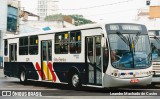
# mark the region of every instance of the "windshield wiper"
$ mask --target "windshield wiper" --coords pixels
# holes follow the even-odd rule
[[[160,39],[156,37],[153,38],[160,44]]]
[[[135,46],[138,41],[140,34],[140,33],[139,31],[136,35],[134,42],[133,40],[134,44]]]
[[[134,69],[134,63],[135,65],[134,60],[134,55],[132,45],[133,43],[130,37],[128,37],[126,38],[122,33],[118,31],[118,32],[115,33],[129,46],[131,55],[132,55],[133,61],[132,60],[133,64],[132,66],[133,66]],[[139,34],[138,33],[138,35],[139,35]],[[138,38],[137,39],[138,41]],[[133,46],[134,46],[134,45],[133,44]]]
[[[118,32],[115,33],[118,35],[129,47],[130,45],[129,39],[127,39],[122,33],[118,31]]]

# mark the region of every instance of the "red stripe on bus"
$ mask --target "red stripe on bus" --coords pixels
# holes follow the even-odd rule
[[[53,81],[55,82],[56,81],[56,77],[55,72],[54,74],[52,67],[52,65],[49,61],[48,66],[48,67],[52,75]]]
[[[45,80],[46,78],[43,71],[41,71],[41,68],[39,64],[38,63],[37,61],[36,64],[36,68],[38,72],[38,74],[42,77],[40,78]]]

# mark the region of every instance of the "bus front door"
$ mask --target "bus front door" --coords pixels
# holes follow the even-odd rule
[[[42,41],[41,44],[41,56],[42,54],[41,61],[42,59],[41,64],[42,67],[41,68],[43,72],[43,78],[41,79],[46,80],[52,80],[51,71],[52,73],[51,69],[48,68],[52,68],[52,61],[51,63],[52,59],[52,41],[50,40],[44,40],[46,41]]]
[[[87,50],[86,48],[87,52],[87,56],[88,70],[88,82],[89,84],[98,85],[102,85],[102,74],[101,59],[101,36],[91,36],[93,37],[88,37],[86,38],[86,42],[87,48],[86,46]]]
[[[9,61],[12,62],[16,62],[17,60],[17,44],[15,43],[11,44],[9,46],[10,51],[9,49]]]

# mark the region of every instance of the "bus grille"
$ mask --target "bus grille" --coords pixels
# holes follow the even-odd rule
[[[158,66],[153,66],[153,71],[160,71],[160,65]]]

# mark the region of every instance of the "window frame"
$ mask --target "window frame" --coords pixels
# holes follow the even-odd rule
[[[71,31],[69,37],[69,50],[70,54],[80,54],[81,52],[82,47],[81,46],[82,46],[81,42],[82,44],[82,40],[81,39],[82,39],[82,35],[80,30],[74,30],[76,31]],[[73,48],[77,48],[77,51],[80,43],[80,45],[80,52],[76,52],[76,50],[73,52],[71,52],[71,44],[75,44],[77,45]],[[71,35],[72,33],[75,34],[75,41],[71,41]],[[80,40],[78,40],[78,32],[80,34]],[[76,37],[77,37],[77,38],[76,39]]]
[[[26,37],[20,37],[19,39],[19,55],[28,55],[29,53],[29,43],[29,39],[25,39],[29,37],[28,36],[24,36]],[[21,49],[20,51],[21,48],[25,48],[26,46],[27,51],[26,49],[27,53],[27,54],[22,53],[24,54],[20,54]],[[28,40],[27,42],[28,44],[25,45],[24,40]],[[23,40],[23,45],[21,42],[22,38]],[[22,52],[24,52],[23,50]],[[21,46],[21,44],[22,44],[22,45]]]
[[[39,54],[39,38],[38,35],[29,36],[28,41],[30,42],[28,44],[29,47],[28,47],[28,53],[29,53],[29,55],[38,55]],[[33,54],[32,54],[30,49],[31,49],[31,47],[37,47],[37,53]],[[33,44],[31,44],[31,38],[32,38],[32,42]],[[36,43],[34,44],[34,40]],[[34,50],[34,52],[36,51]],[[38,40],[36,41],[36,40]],[[35,39],[36,38],[36,39]],[[37,43],[37,44],[36,43]]]
[[[67,31],[66,32],[60,32],[55,34],[55,43],[54,46],[55,48],[54,48],[54,52],[55,54],[68,54],[69,53],[69,32]],[[57,51],[57,47],[55,47],[59,45],[59,52]],[[61,51],[62,49],[61,49],[61,45],[63,47],[63,50],[66,50],[66,51]],[[65,39],[65,34],[67,36],[67,39]],[[60,36],[61,36],[61,40],[56,40],[59,39]],[[67,49],[65,49],[66,47]],[[67,35],[66,34],[67,34]],[[58,38],[57,38],[58,37]]]

